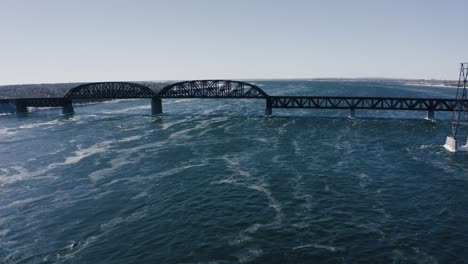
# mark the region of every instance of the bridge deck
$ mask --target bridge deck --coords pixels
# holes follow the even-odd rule
[[[322,96],[269,96],[267,99],[267,108],[302,108],[325,109],[366,109],[399,110],[417,110],[440,111],[452,111],[456,105],[457,101],[455,99],[441,98],[410,98],[388,97],[344,97]]]

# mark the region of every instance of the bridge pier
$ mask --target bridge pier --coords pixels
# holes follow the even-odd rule
[[[16,113],[27,113],[28,111],[28,109],[26,104],[19,101],[16,101],[15,106],[16,104]]]
[[[74,109],[72,103],[72,101],[71,100],[67,100],[62,107],[62,114],[72,114],[74,113]]]
[[[266,104],[265,115],[270,116],[268,115],[272,115],[272,102],[270,98],[267,98],[266,100]]]
[[[162,114],[163,113],[162,106],[162,101],[161,97],[155,97],[151,99],[151,114],[154,115]]]
[[[427,120],[431,120],[431,121],[435,119],[435,111],[433,110],[429,110],[428,109],[427,114],[425,119]]]
[[[355,109],[353,108],[350,109],[350,114],[349,118],[351,119],[355,119]]]
[[[461,151],[465,152],[466,150],[468,153],[468,137],[467,137],[465,145],[458,146],[457,140],[458,139],[454,137],[450,135],[451,136],[447,136],[446,141],[444,147],[447,151],[452,152],[456,152]],[[461,144],[463,144],[462,142]]]
[[[444,147],[447,151],[452,152],[456,152],[457,150],[457,140],[452,136],[447,136],[446,141]]]

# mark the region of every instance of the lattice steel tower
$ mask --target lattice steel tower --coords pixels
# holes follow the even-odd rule
[[[468,121],[468,91],[467,87],[468,77],[468,63],[461,63],[458,85],[456,96],[456,102],[452,116],[451,129],[451,135],[447,137],[446,143],[444,147],[448,150],[454,152],[461,150],[468,151],[468,138],[463,137],[467,135],[460,135],[461,126],[466,125],[466,121]],[[457,140],[467,140],[465,145],[457,148]]]

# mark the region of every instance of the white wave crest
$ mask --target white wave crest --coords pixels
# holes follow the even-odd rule
[[[66,165],[75,164],[85,158],[96,154],[105,152],[110,146],[106,146],[100,143],[101,144],[95,144],[88,148],[82,149],[75,151],[73,156],[66,157],[65,161],[62,163],[56,163],[49,165],[49,168],[54,168],[58,165]]]
[[[36,128],[44,126],[52,126],[60,124],[59,120],[52,120],[54,121],[44,122],[41,123],[25,124],[18,127],[22,129],[27,129]]]
[[[293,248],[293,250],[297,250],[306,248],[310,248],[312,247],[314,248],[323,249],[327,250],[331,252],[335,252],[344,250],[344,248],[340,247],[329,246],[318,244],[307,244],[299,246]]]
[[[12,135],[16,134],[16,130],[15,129],[7,128],[0,128],[0,135]]]

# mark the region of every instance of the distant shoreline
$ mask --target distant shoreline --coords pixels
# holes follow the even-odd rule
[[[422,82],[423,83],[415,82],[406,82],[408,83],[404,83],[404,85],[413,86],[420,86],[433,87],[450,88],[456,88],[459,86],[455,83],[446,84],[444,83],[440,83]]]
[[[289,79],[245,79],[245,81],[321,81],[325,82],[329,81],[346,82],[394,82],[399,83],[403,85],[414,86],[438,87],[445,88],[458,88],[458,80],[447,80],[427,79],[429,80],[423,79],[409,79],[387,78],[291,78]]]

